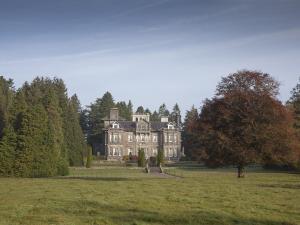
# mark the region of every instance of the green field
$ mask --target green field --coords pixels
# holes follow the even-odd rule
[[[247,177],[243,179],[237,179],[234,170],[209,170],[202,168],[170,168],[166,171],[178,177],[163,177],[152,174],[145,174],[142,169],[111,166],[104,166],[96,169],[86,169],[72,168],[70,176],[65,178],[52,178],[28,179],[0,178],[0,225],[20,224],[24,225],[57,224],[71,225],[84,224],[137,224],[168,224],[172,225],[205,224],[250,224],[291,225],[300,224],[300,174],[279,173],[253,170],[247,173]]]

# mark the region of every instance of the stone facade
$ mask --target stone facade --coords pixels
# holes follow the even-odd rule
[[[156,156],[159,149],[163,149],[166,160],[179,160],[181,153],[181,130],[175,123],[169,122],[167,118],[162,118],[162,122],[151,122],[149,114],[132,114],[132,121],[126,121],[119,117],[119,113],[117,108],[110,109],[110,115],[104,119],[104,147],[107,160],[122,160],[124,156],[132,155],[137,157],[139,149],[144,149],[146,157]]]

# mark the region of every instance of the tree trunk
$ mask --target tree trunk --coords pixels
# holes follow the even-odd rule
[[[244,178],[244,167],[241,165],[239,165],[238,168],[238,178]]]

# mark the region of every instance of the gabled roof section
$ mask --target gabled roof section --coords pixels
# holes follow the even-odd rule
[[[167,128],[168,122],[151,122],[151,129],[154,130],[158,130],[156,131],[163,129],[163,128]]]
[[[120,128],[125,130],[128,131],[134,131],[136,128],[136,123],[131,121],[119,121]]]

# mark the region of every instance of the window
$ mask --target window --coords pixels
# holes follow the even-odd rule
[[[177,157],[177,152],[175,147],[173,150],[173,157]]]
[[[169,142],[170,142],[174,141],[171,139],[173,139],[171,134],[170,136],[169,134]]]
[[[145,140],[145,135],[143,134],[141,134],[141,142],[144,142]]]
[[[178,135],[174,134],[174,140],[175,144],[177,141],[177,136]]]
[[[113,143],[117,143],[118,141],[118,134],[113,134]]]
[[[157,134],[153,135],[153,142],[157,142],[157,135],[155,135]]]
[[[128,134],[128,142],[132,142],[133,140],[133,135],[132,134]]]
[[[168,125],[168,129],[174,129],[174,125],[170,123]]]
[[[132,148],[128,148],[128,155],[133,155],[133,153]]]
[[[119,129],[119,124],[116,122],[115,121],[112,125],[112,128],[117,129]]]
[[[113,148],[113,155],[116,156],[121,156],[121,149],[117,147],[115,148]]]
[[[140,138],[139,135],[136,135],[136,140],[138,143]]]

